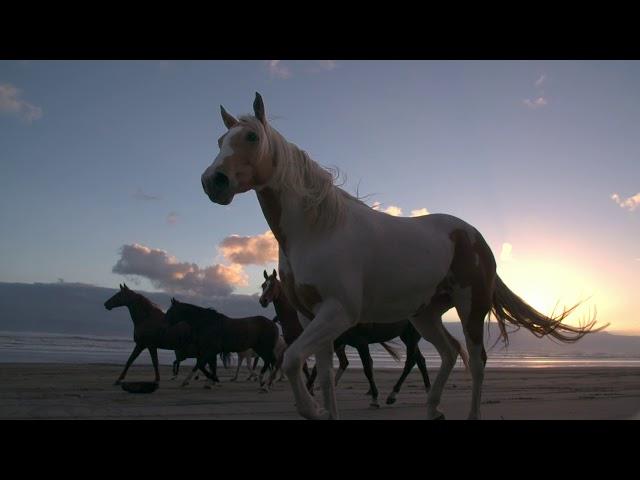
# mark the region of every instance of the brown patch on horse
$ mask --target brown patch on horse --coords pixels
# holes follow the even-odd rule
[[[286,236],[280,225],[282,209],[278,193],[272,189],[267,187],[257,192],[257,196],[262,209],[268,224],[276,239],[286,256],[287,252],[287,241]],[[280,273],[280,278],[283,279],[282,270]]]
[[[467,330],[472,341],[477,344],[482,344],[483,334],[484,315],[491,309],[496,273],[496,265],[491,250],[482,236],[476,231],[476,238],[473,244],[466,230],[456,229],[449,235],[455,246],[454,255],[450,270],[453,275],[454,285],[464,288],[471,287],[471,294],[470,319],[475,319],[478,315],[482,315],[482,322],[469,322],[469,319],[463,319],[464,326]]]
[[[322,298],[317,289],[314,285],[308,284],[300,284],[295,287],[298,298],[304,307],[310,311],[313,311],[313,308],[318,304],[322,302]],[[313,318],[313,314],[312,316],[308,318]]]

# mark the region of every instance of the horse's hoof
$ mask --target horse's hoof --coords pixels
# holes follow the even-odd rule
[[[397,398],[390,396],[386,399],[386,404],[389,405],[391,405],[395,403]]]
[[[120,380],[116,380],[113,384],[114,386],[118,386],[121,385],[122,381]]]
[[[210,384],[205,384],[203,388],[208,389],[212,389],[212,385]]]
[[[440,412],[438,412],[438,414],[433,418],[430,420],[445,420],[446,418],[444,414]]]
[[[189,384],[189,382],[183,382],[181,385],[181,387],[187,387]]]
[[[320,408],[315,411],[303,416],[308,419],[311,420],[328,420],[332,417],[329,411],[322,408]]]
[[[379,409],[380,407],[380,405],[376,402],[371,402],[370,404],[370,408],[375,409]]]

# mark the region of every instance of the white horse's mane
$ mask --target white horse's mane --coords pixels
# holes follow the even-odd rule
[[[365,204],[335,184],[341,172],[336,168],[325,168],[312,159],[306,152],[284,138],[279,132],[269,125],[265,127],[255,116],[240,116],[240,122],[247,125],[256,131],[266,135],[268,142],[261,142],[259,156],[269,155],[275,159],[276,167],[271,181],[282,188],[291,191],[302,199],[303,207],[312,225],[319,228],[330,228],[341,223],[344,217],[347,202],[352,201],[365,205]]]

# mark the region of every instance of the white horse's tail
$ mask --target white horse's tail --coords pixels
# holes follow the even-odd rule
[[[500,278],[496,276],[496,283],[491,310],[497,320],[501,333],[499,338],[504,338],[504,343],[509,343],[505,326],[507,322],[519,328],[524,327],[538,337],[550,336],[564,343],[574,343],[588,333],[596,332],[606,328],[609,324],[594,329],[596,323],[595,316],[584,324],[577,327],[561,323],[580,303],[566,309],[556,316],[547,316],[537,311],[509,289]]]
[[[400,362],[401,360],[401,355],[398,350],[398,349],[384,342],[379,343],[389,354],[396,362]]]

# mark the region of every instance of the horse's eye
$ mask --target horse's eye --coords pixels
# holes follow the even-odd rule
[[[249,132],[246,137],[246,140],[249,142],[256,142],[258,141],[258,137],[256,133],[254,132]]]

